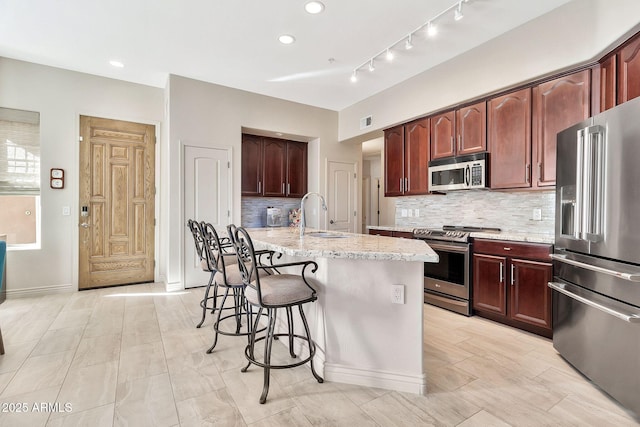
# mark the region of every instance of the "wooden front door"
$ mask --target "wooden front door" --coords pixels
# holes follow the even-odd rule
[[[136,283],[150,282],[154,281],[154,262],[155,132],[155,126],[92,117],[80,116],[80,135],[79,202],[80,207],[79,234],[79,289]]]

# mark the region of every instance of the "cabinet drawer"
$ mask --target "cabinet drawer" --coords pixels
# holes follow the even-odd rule
[[[511,257],[516,257],[537,260],[546,261],[550,260],[549,255],[552,251],[552,246],[547,244],[525,243],[509,241],[494,240],[474,239],[473,248],[474,253],[483,253]]]

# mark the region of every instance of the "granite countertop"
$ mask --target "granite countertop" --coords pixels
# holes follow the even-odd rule
[[[497,240],[513,241],[537,243],[554,244],[555,240],[555,236],[553,234],[531,233],[508,231],[496,232],[473,232],[469,235],[474,238],[479,238]],[[367,229],[375,229],[391,231],[413,231],[413,227],[391,226],[367,226]]]
[[[333,234],[349,236],[345,238],[327,238],[315,237],[309,234],[318,231],[307,227],[304,237],[300,239],[299,228],[285,227],[287,228],[250,228],[248,231],[255,245],[262,248],[274,250],[288,255],[295,256],[326,258],[341,258],[371,260],[406,261],[438,262],[437,255],[424,241],[372,235],[337,232],[325,232]]]

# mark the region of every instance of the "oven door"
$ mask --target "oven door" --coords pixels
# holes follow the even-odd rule
[[[466,300],[470,300],[469,267],[469,263],[470,245],[426,240],[427,244],[439,255],[439,263],[424,263],[424,283],[425,291],[428,290],[451,296],[460,298]]]

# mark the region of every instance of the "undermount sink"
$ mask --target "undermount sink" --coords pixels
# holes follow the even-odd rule
[[[351,237],[348,235],[340,234],[325,232],[309,232],[305,233],[305,235],[313,237],[326,238],[346,238]]]

